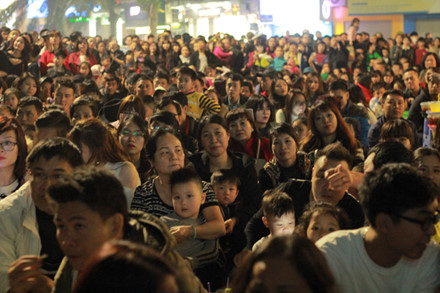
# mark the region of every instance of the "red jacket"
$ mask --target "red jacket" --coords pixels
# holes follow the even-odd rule
[[[79,74],[79,67],[81,63],[80,54],[80,52],[75,52],[69,55],[69,63],[68,61],[71,70],[75,75],[78,74]],[[91,67],[97,63],[95,56],[92,54],[91,54],[87,56],[86,61],[88,61]]]
[[[234,152],[238,152],[245,153],[252,157],[257,159],[258,140],[260,140],[260,151],[258,159],[264,159],[268,161],[273,158],[273,154],[271,148],[270,140],[267,138],[258,138],[254,135],[252,135],[245,147],[239,142],[232,139],[229,144],[229,149]]]

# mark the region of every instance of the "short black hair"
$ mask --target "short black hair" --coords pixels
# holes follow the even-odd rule
[[[57,136],[66,137],[71,128],[71,120],[64,111],[60,110],[53,109],[43,113],[35,122],[36,127],[37,129],[46,128],[53,128],[57,130]]]
[[[177,114],[180,116],[182,113],[182,105],[176,101],[168,98],[164,98],[156,105],[156,109],[158,109],[162,111],[163,108],[169,105],[173,105],[176,109]]]
[[[85,166],[76,170],[69,176],[64,177],[50,185],[48,189],[48,193],[53,205],[67,203],[75,201],[79,201],[87,206],[92,210],[99,213],[101,219],[106,219],[120,212],[126,220],[128,217],[127,203],[122,184],[110,171],[100,168]]]
[[[414,156],[413,152],[409,150],[399,142],[389,141],[387,142],[383,142],[379,143],[370,149],[368,153],[368,156],[373,153],[375,153],[373,160],[374,169],[379,169],[384,165],[390,163],[405,163],[413,165],[414,163]]]
[[[415,168],[408,164],[402,163],[387,164],[378,170],[366,174],[361,185],[359,192],[362,206],[371,226],[376,228],[376,218],[378,214],[383,213],[390,215],[397,224],[399,220],[399,215],[410,209],[423,207],[429,204],[439,196],[439,192],[438,188],[430,179],[418,172]]]
[[[178,184],[183,184],[191,182],[195,182],[200,188],[200,190],[203,190],[202,183],[202,181],[195,169],[189,167],[185,167],[175,171],[171,173],[170,178],[170,184],[171,188]]]
[[[385,101],[389,95],[395,95],[400,96],[404,98],[406,101],[406,96],[402,91],[394,89],[393,89],[386,91],[383,95],[383,101]]]
[[[37,112],[39,113],[43,112],[43,105],[41,101],[41,100],[36,97],[31,96],[28,96],[21,98],[19,104],[18,103],[18,108],[22,108],[28,106],[35,106]]]
[[[186,95],[181,92],[177,91],[173,91],[168,93],[164,96],[163,95],[163,99],[168,98],[178,102],[182,107],[187,106],[188,106],[188,99]]]
[[[347,162],[348,165],[351,169],[353,161],[352,156],[348,150],[344,147],[342,145],[340,142],[336,142],[328,145],[322,149],[319,150],[316,156],[315,163],[320,158],[325,156],[326,158],[330,160],[343,161]]]
[[[48,160],[52,159],[54,157],[58,157],[66,161],[73,167],[77,167],[83,164],[81,153],[78,147],[74,143],[67,139],[59,137],[55,137],[53,138],[45,139],[32,148],[26,159],[26,165],[28,170],[33,163],[41,158]]]
[[[287,213],[291,213],[295,214],[295,212],[292,198],[285,193],[278,190],[270,190],[265,192],[264,196],[262,200],[262,207],[263,213],[265,217],[279,217]]]
[[[178,75],[185,75],[189,76],[192,81],[195,81],[197,79],[197,75],[195,71],[188,67],[182,67],[179,71]]]
[[[227,182],[234,184],[238,187],[240,186],[240,178],[234,170],[230,169],[223,169],[215,171],[214,171],[211,176],[211,185],[213,186],[216,184],[221,184]]]
[[[67,53],[63,50],[65,49],[57,49],[56,51],[55,49],[54,56],[56,57],[60,57],[64,59],[67,58]]]
[[[239,81],[240,83],[240,87],[243,84],[244,80],[243,76],[242,75],[237,73],[233,73],[228,76],[228,79],[231,79],[233,81]]]
[[[342,79],[338,79],[336,80],[330,84],[329,91],[333,91],[340,90],[347,92],[348,90],[348,85],[346,81]]]

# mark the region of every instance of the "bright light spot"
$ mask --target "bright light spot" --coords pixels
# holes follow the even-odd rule
[[[141,10],[140,6],[131,6],[129,12],[130,10],[130,16],[136,16],[140,14]]]

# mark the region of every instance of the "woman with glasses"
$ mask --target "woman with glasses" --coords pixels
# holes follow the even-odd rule
[[[0,199],[4,198],[19,188],[25,181],[25,170],[26,172],[25,162],[27,154],[27,147],[24,133],[18,121],[14,118],[9,118],[5,116],[0,116]]]
[[[119,179],[124,188],[124,192],[127,199],[128,204],[131,204],[135,188],[141,184],[136,168],[130,161],[123,148],[110,131],[102,122],[97,119],[90,119],[78,122],[66,137],[76,144],[80,150],[85,164],[93,165],[108,169]]]
[[[132,114],[123,120],[118,129],[118,135],[119,141],[129,156],[130,160],[136,168],[142,183],[147,180],[148,174],[150,167],[147,156],[145,147],[148,139],[148,128],[146,122],[140,116],[135,114]]]

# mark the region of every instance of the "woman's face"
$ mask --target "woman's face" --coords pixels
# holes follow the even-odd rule
[[[429,55],[425,60],[425,63],[424,64],[426,69],[430,68],[434,68],[437,67],[436,60],[434,56],[433,55]]]
[[[220,124],[214,123],[209,123],[203,127],[200,138],[203,149],[207,152],[209,156],[216,157],[220,156],[226,152],[228,147],[228,143],[230,136],[228,132]]]
[[[425,176],[431,179],[438,186],[440,186],[440,160],[437,156],[433,155],[429,155],[431,156],[423,156],[417,165],[418,170],[420,170],[423,174]]]
[[[178,170],[184,167],[184,161],[185,157],[183,148],[179,139],[171,134],[168,133],[158,138],[157,143],[156,152],[154,153],[153,162],[152,161],[153,166],[156,170],[159,175],[170,175],[174,171]]]
[[[79,70],[80,74],[84,76],[88,76],[90,72],[89,66],[88,65],[83,63],[82,65],[81,63]]]
[[[17,97],[14,93],[9,93],[11,94],[6,95],[4,100],[7,105],[11,107],[11,109],[15,111],[17,109],[18,103],[19,101]]]
[[[189,51],[188,47],[184,46],[183,48],[182,46],[181,53],[184,57],[188,57],[190,55],[190,51]]]
[[[294,126],[293,127],[296,140],[296,141],[301,142],[305,138],[307,131],[307,127],[306,125],[302,123],[299,123]]]
[[[91,150],[86,144],[82,143],[80,145],[80,149],[83,160],[84,163],[87,164],[92,163],[94,162],[89,162],[92,156],[92,152]]]
[[[319,81],[317,77],[313,76],[309,78],[308,78],[307,82],[309,91],[312,93],[315,93],[319,88]]]
[[[105,44],[106,43],[101,42],[103,43],[99,43],[98,48],[98,52],[102,54],[103,53],[104,53],[106,49]]]
[[[89,38],[87,39],[88,45],[91,49],[96,49],[96,40],[93,38]]]
[[[393,76],[391,72],[385,72],[384,77],[383,75],[383,79],[386,84],[390,84],[392,83],[394,78],[393,77]]]
[[[18,37],[15,41],[13,46],[15,50],[20,51],[20,52],[24,50],[25,46],[25,42],[23,38],[24,37]]]
[[[88,119],[93,118],[93,112],[91,108],[87,105],[81,105],[75,107],[74,116],[73,114],[72,121],[73,125],[76,125],[79,121]]]
[[[133,123],[128,123],[121,131],[119,135],[119,140],[122,145],[126,151],[130,155],[135,155],[140,154],[145,145],[144,134],[141,129],[137,124]]]
[[[9,151],[4,150],[4,146],[0,146],[0,169],[10,167],[8,168],[12,168],[11,171],[12,173],[18,156],[18,150],[17,139],[16,134],[14,130],[9,130],[0,134],[0,143],[7,144],[14,147],[13,148],[13,149]]]
[[[156,43],[151,43],[149,47],[150,51],[150,53],[152,53],[156,51],[157,50],[157,46]]]
[[[297,146],[294,138],[287,134],[283,133],[273,139],[272,144],[272,150],[276,158],[283,166],[285,165],[289,166],[289,167],[295,163],[296,159]]]
[[[270,118],[271,114],[271,110],[269,104],[266,102],[264,102],[263,105],[258,108],[255,113],[255,122],[259,124],[266,125],[268,122]]]
[[[57,35],[52,36],[50,38],[50,42],[53,46],[58,47],[60,44],[61,40],[59,36]]]
[[[288,86],[286,82],[286,81],[280,79],[276,81],[275,88],[275,94],[279,95],[280,96],[286,96],[288,92]]]
[[[330,135],[336,133],[337,127],[337,119],[335,114],[330,110],[328,110],[317,113],[314,119],[314,123],[317,130],[321,136],[325,136]]]
[[[78,50],[82,53],[84,54],[87,50],[88,49],[88,45],[87,42],[83,41],[79,43],[78,46]]]
[[[162,44],[162,48],[167,51],[170,49],[170,43],[169,42],[165,42]]]
[[[304,113],[306,109],[306,100],[303,94],[296,94],[293,98],[292,108],[292,112],[296,115],[299,115]]]
[[[229,124],[230,132],[231,137],[241,143],[246,143],[251,137],[253,130],[253,128],[251,124],[248,119],[242,117],[238,119],[233,121]]]
[[[37,91],[37,87],[36,83],[34,79],[29,77],[24,81],[20,87],[20,91],[26,96],[35,96],[35,95]]]

